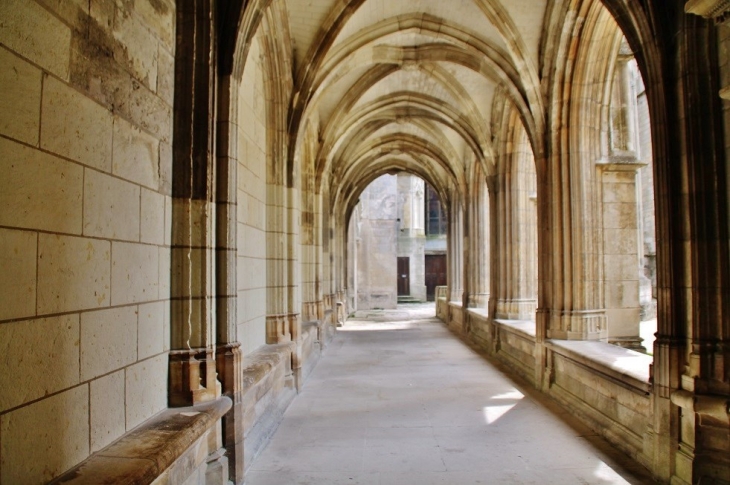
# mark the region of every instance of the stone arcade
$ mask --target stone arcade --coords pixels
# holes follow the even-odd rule
[[[243,483],[247,467],[265,444],[346,316],[356,308],[347,228],[363,189],[383,174],[414,174],[433,188],[444,207],[447,236],[447,286],[437,289],[437,310],[444,323],[596,430],[665,483],[730,483],[730,291],[728,178],[730,169],[730,1],[719,0],[0,0],[0,469],[0,485],[49,482],[84,483]],[[657,315],[656,342],[640,353],[639,317]]]

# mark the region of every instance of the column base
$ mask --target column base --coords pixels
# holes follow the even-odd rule
[[[320,301],[304,302],[302,304],[302,321],[306,322],[310,322],[314,321],[321,320],[323,315],[323,303],[320,299]]]
[[[489,293],[475,293],[469,294],[468,301],[468,308],[487,308],[489,300]]]
[[[242,484],[244,477],[244,443],[243,432],[244,412],[242,400],[243,383],[242,378],[242,370],[243,354],[238,341],[234,343],[219,345],[216,354],[218,372],[223,386],[223,393],[231,398],[233,402],[232,408],[222,417],[223,444],[226,450],[228,475],[235,484]]]
[[[497,300],[495,318],[499,319],[516,320],[534,320],[537,305],[537,301],[534,299],[512,299],[508,300]]]
[[[290,342],[292,341],[292,331],[290,318],[290,314],[278,314],[276,315],[267,315],[266,320],[266,340],[267,344],[278,344]]]
[[[608,337],[608,343],[622,347],[627,349],[634,350],[639,352],[646,353],[647,349],[642,345],[643,339],[638,336],[633,337]]]
[[[216,363],[213,349],[208,348],[179,350],[169,351],[169,384],[168,399],[170,407],[181,407],[194,405],[215,400],[221,395],[221,384],[217,379]]]
[[[607,331],[605,310],[584,310],[568,312],[550,312],[549,327],[547,330],[547,338],[551,339],[570,340],[607,340],[608,336]]]

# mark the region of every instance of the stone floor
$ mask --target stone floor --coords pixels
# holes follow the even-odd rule
[[[537,393],[515,383],[445,329],[434,317],[434,304],[402,306],[392,311],[370,311],[358,314],[341,328],[264,451],[255,459],[247,475],[246,485],[342,484],[367,485],[565,484],[598,484],[651,483],[647,473]]]

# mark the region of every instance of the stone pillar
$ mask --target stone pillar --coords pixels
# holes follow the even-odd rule
[[[313,184],[310,188],[310,196],[304,199],[311,201],[301,216],[302,223],[301,227],[302,255],[302,320],[306,322],[323,320],[324,314],[322,292],[322,262],[321,195],[315,194]],[[309,183],[306,175],[302,179],[303,183]],[[310,179],[314,179],[313,174]]]
[[[359,263],[358,258],[360,238],[359,230],[360,224],[360,207],[358,203],[353,210],[348,227],[348,252],[347,256],[348,262],[348,278],[347,282],[348,286],[348,311],[357,311],[358,275]]]
[[[659,442],[665,444],[674,462],[672,483],[713,483],[730,477],[730,370],[730,253],[728,221],[728,184],[730,141],[727,137],[730,116],[717,94],[728,96],[729,76],[726,53],[730,43],[726,31],[730,14],[730,2],[722,0],[692,0],[686,3],[686,11],[708,17],[711,21],[688,15],[675,7],[667,22],[665,38],[672,32],[676,46],[669,44],[664,56],[673,69],[667,82],[680,96],[675,99],[667,95],[662,101],[667,107],[667,136],[659,141],[666,144],[667,163],[658,156],[654,156],[657,178],[657,254],[659,303],[657,339],[655,343],[655,381],[662,398],[670,397],[671,405],[662,400],[655,410],[671,417],[668,436],[659,435]],[[721,38],[719,50],[725,57],[721,66],[717,38]],[[657,360],[664,365],[657,376]],[[666,265],[674,270],[669,274],[663,269]]]
[[[215,468],[227,458],[227,470],[220,470],[221,475],[229,477],[237,484],[242,484],[244,477],[244,459],[243,430],[244,412],[242,400],[243,387],[242,376],[243,355],[236,328],[237,306],[237,164],[237,137],[236,126],[232,120],[237,119],[237,83],[230,75],[222,76],[219,88],[219,114],[218,126],[217,192],[216,203],[217,207],[216,230],[217,247],[216,254],[216,328],[217,332],[216,367],[222,386],[222,392],[231,398],[233,405],[222,421],[223,444],[226,456],[212,462],[211,468]]]
[[[174,406],[186,406],[216,399],[222,393],[216,371],[213,311],[215,282],[213,278],[215,261],[215,206],[213,202],[214,129],[215,115],[216,60],[213,21],[215,14],[213,2],[203,1],[177,9],[177,52],[186,54],[177,57],[175,83],[173,169],[173,191],[171,285],[171,332],[169,386],[169,405]]]
[[[641,344],[640,329],[639,278],[640,273],[639,242],[639,232],[637,208],[637,172],[643,165],[632,158],[621,160],[605,160],[598,164],[602,181],[604,284],[606,313],[609,342],[628,348],[641,351],[645,350]]]
[[[300,209],[299,203],[300,199],[299,191],[294,187],[287,187],[286,192],[286,232],[287,248],[286,255],[287,267],[286,298],[288,323],[291,341],[295,343],[295,348],[293,352],[291,365],[297,391],[301,390],[302,382],[302,356],[303,352],[302,343],[301,294],[300,259]]]
[[[290,342],[292,338],[290,326],[290,318],[288,310],[288,260],[287,251],[289,247],[286,232],[286,188],[280,184],[269,182],[267,189],[266,228],[267,287],[266,298],[267,315],[266,320],[266,343],[275,344]]]
[[[450,292],[449,301],[453,301],[462,302],[463,292],[463,261],[464,249],[462,209],[459,200],[458,193],[452,199],[449,207],[448,240],[448,284]]]
[[[490,244],[489,229],[490,221],[488,192],[486,182],[480,170],[478,170],[474,180],[471,201],[473,207],[470,213],[470,232],[471,236],[470,241],[471,264],[468,269],[470,276],[470,289],[468,306],[472,308],[487,308],[489,299],[490,271]]]
[[[523,128],[518,124],[510,134],[514,140],[510,144],[512,152],[504,154],[495,178],[492,184],[495,188],[497,231],[496,240],[497,272],[495,280],[497,297],[494,317],[503,319],[530,320],[534,319],[536,304],[536,273],[537,269],[536,208],[530,197],[534,192],[535,178],[534,159]]]

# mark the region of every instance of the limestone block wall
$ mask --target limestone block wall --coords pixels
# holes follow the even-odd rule
[[[360,242],[358,249],[358,287],[357,308],[362,310],[376,308],[395,308],[397,304],[396,270],[397,246],[396,228],[397,224],[397,176],[384,175],[373,182],[360,196],[361,211]]]
[[[266,344],[266,293],[267,279],[266,246],[266,120],[263,71],[259,36],[257,35],[252,43],[247,64],[239,89],[238,186],[238,226],[237,230],[238,246],[237,285],[238,289],[237,318],[237,335],[245,355]]]
[[[397,175],[398,193],[398,212],[397,257],[409,257],[409,281],[410,297],[423,301],[427,301],[427,291],[425,283],[425,246],[426,240],[424,230],[424,196],[425,188],[423,180],[413,175],[401,173]]]
[[[639,248],[637,226],[637,168],[634,163],[604,167],[602,175],[602,202],[605,301],[609,341],[632,348],[640,345],[639,334],[640,307],[639,302],[639,271],[640,265],[638,253]]]
[[[170,192],[175,12],[173,0],[116,2],[112,0],[3,0],[0,4],[0,210],[0,438],[0,482],[10,484],[47,482],[166,407],[169,330]]]

